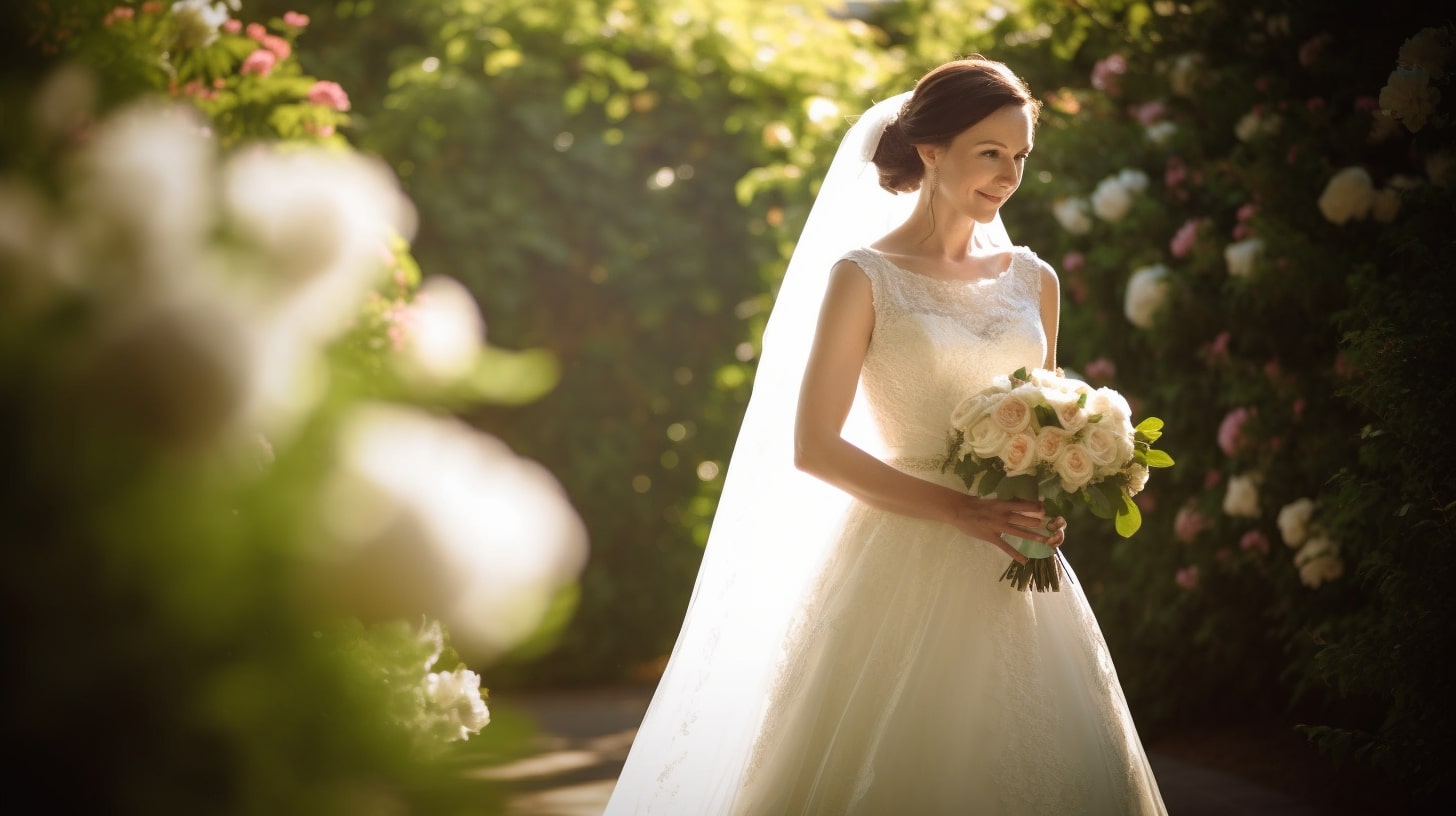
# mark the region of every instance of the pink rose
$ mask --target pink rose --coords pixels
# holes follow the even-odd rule
[[[1072,274],[1081,271],[1085,266],[1085,257],[1082,253],[1073,251],[1066,254],[1062,261],[1062,266],[1065,272]]]
[[[266,77],[270,75],[277,61],[276,55],[271,51],[260,47],[245,58],[239,70],[242,75],[255,74]]]
[[[1170,156],[1165,165],[1164,180],[1165,186],[1171,189],[1177,189],[1186,179],[1188,175],[1186,163],[1179,156]]]
[[[104,27],[110,27],[118,20],[124,19],[129,20],[134,19],[135,10],[126,6],[118,6],[107,13],[103,20]]]
[[[1240,549],[1247,551],[1253,550],[1266,555],[1269,551],[1270,543],[1267,537],[1260,530],[1249,530],[1240,539]]]
[[[338,83],[319,79],[310,89],[307,96],[309,102],[327,107],[337,111],[348,111],[350,107],[350,100],[346,93]]]
[[[1228,331],[1222,331],[1208,345],[1207,350],[1210,357],[1217,358],[1227,357],[1229,352],[1229,345],[1232,337]]]
[[[1202,218],[1189,218],[1176,232],[1170,243],[1170,250],[1175,258],[1182,258],[1187,256],[1192,250],[1196,243],[1198,232],[1203,222]]]
[[[1238,407],[1228,412],[1220,423],[1217,435],[1219,448],[1228,456],[1234,456],[1243,444],[1244,440],[1242,430],[1245,424],[1253,414],[1252,410],[1246,407]]]
[[[1160,100],[1154,100],[1134,107],[1134,115],[1142,125],[1151,125],[1164,118],[1167,113],[1166,105]]]
[[[261,43],[266,36],[268,36],[266,28],[261,23],[252,23],[247,25],[246,30],[246,35],[250,38]]]
[[[283,14],[282,19],[285,24],[297,28],[304,28],[309,24],[310,20],[309,16],[295,11],[288,11]]]
[[[236,19],[231,18],[226,20],[221,27],[224,31],[230,34],[239,34],[242,30],[242,22]]]
[[[280,60],[288,58],[291,53],[291,46],[287,41],[280,37],[273,35],[265,35],[261,41],[262,45],[277,56]]]
[[[1175,576],[1175,582],[1177,586],[1184,590],[1192,590],[1196,588],[1199,582],[1199,569],[1197,565],[1191,565],[1177,570]]]
[[[1077,398],[1052,400],[1051,406],[1056,415],[1061,427],[1070,433],[1075,433],[1085,427],[1088,421],[1088,414],[1078,403]]]
[[[1205,474],[1203,485],[1205,490],[1213,488],[1220,484],[1223,478],[1222,472],[1215,470],[1208,470]]]
[[[1258,212],[1258,207],[1253,203],[1246,203],[1237,210],[1236,214],[1237,220],[1241,222],[1250,220]]]
[[[1175,516],[1174,523],[1174,533],[1177,540],[1186,543],[1191,543],[1201,532],[1209,527],[1209,522],[1192,504],[1182,507]]]
[[[1043,429],[1037,434],[1035,452],[1038,459],[1047,462],[1054,462],[1062,453],[1072,438],[1071,434],[1063,429],[1049,426]]]
[[[1091,83],[1095,89],[1104,91],[1112,96],[1120,95],[1120,77],[1127,72],[1128,67],[1125,57],[1119,54],[1113,54],[1095,63],[1091,77]]]
[[[1087,362],[1084,367],[1085,374],[1090,380],[1100,383],[1110,382],[1116,375],[1116,364],[1107,357],[1100,357]]]

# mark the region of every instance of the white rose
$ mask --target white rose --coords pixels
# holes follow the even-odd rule
[[[1167,281],[1168,269],[1160,264],[1142,268],[1134,272],[1129,281],[1126,292],[1124,307],[1126,318],[1136,327],[1146,329],[1152,326],[1154,317],[1167,301]]]
[[[1279,511],[1277,523],[1286,546],[1296,547],[1305,542],[1308,536],[1308,525],[1314,506],[1312,499],[1306,497],[1297,500],[1286,505]]]
[[[1282,119],[1276,114],[1268,114],[1251,111],[1242,116],[1235,127],[1235,133],[1240,141],[1247,143],[1258,137],[1276,134],[1282,128]]]
[[[1223,511],[1228,515],[1238,517],[1258,517],[1259,511],[1258,477],[1254,474],[1242,474],[1230,478],[1223,504]]]
[[[1361,220],[1367,216],[1374,203],[1374,190],[1370,175],[1363,167],[1353,166],[1341,170],[1331,177],[1318,201],[1319,209],[1326,219],[1333,223],[1342,225],[1352,219]]]
[[[1091,230],[1092,222],[1089,214],[1090,204],[1085,198],[1060,198],[1053,204],[1053,215],[1065,230],[1073,234],[1084,234]]]
[[[1127,472],[1129,481],[1128,486],[1129,496],[1135,496],[1145,488],[1149,473],[1149,469],[1142,465],[1134,463]]]
[[[966,430],[987,414],[990,405],[998,395],[991,393],[982,392],[971,396],[962,401],[953,411],[951,415],[951,424],[954,429]]]
[[[1124,187],[1133,192],[1138,193],[1145,191],[1148,185],[1149,181],[1147,174],[1140,170],[1132,168],[1127,168],[1119,172],[1117,179]]]
[[[1377,221],[1383,223],[1389,223],[1395,220],[1401,206],[1401,195],[1399,191],[1390,187],[1386,187],[1374,194],[1372,205],[1372,217]]]
[[[1252,274],[1257,260],[1262,253],[1264,246],[1263,241],[1258,238],[1249,238],[1226,246],[1224,252],[1228,272],[1232,277],[1247,278]]]
[[[1317,588],[1326,582],[1337,579],[1343,575],[1344,567],[1337,544],[1324,536],[1318,536],[1309,539],[1294,557],[1294,563],[1299,572],[1301,582],[1311,588]]]
[[[1015,434],[1024,430],[1030,425],[1032,418],[1032,410],[1029,404],[1019,395],[1012,393],[1003,397],[990,411],[990,415],[1000,429],[1007,434]]]
[[[1133,199],[1133,191],[1118,177],[1112,176],[1101,180],[1091,196],[1091,206],[1097,216],[1108,222],[1116,222],[1125,217],[1132,207]]]
[[[1400,65],[1424,70],[1433,78],[1439,79],[1443,76],[1445,63],[1451,51],[1451,35],[1448,28],[1427,27],[1405,41],[1399,52],[1398,61]]]
[[[1088,414],[1085,408],[1079,405],[1079,397],[1075,394],[1065,394],[1051,400],[1050,405],[1063,429],[1071,433],[1076,433],[1088,424]]]
[[[1080,489],[1088,484],[1095,472],[1095,465],[1087,449],[1081,443],[1072,443],[1065,446],[1061,456],[1054,464],[1054,468],[1059,477],[1062,488],[1069,493]]]
[[[1179,129],[1176,124],[1168,120],[1163,120],[1149,125],[1145,129],[1145,137],[1155,145],[1165,145]]]
[[[450,733],[447,741],[464,740],[477,733],[490,721],[488,710],[480,693],[480,679],[478,674],[463,668],[452,672],[431,672],[426,675],[424,689],[427,705],[433,715],[440,720]]]
[[[1122,447],[1118,441],[1118,435],[1113,428],[1104,423],[1097,423],[1088,426],[1083,434],[1082,442],[1095,465],[1101,468],[1113,467],[1126,460],[1120,458]]]
[[[1430,76],[1425,70],[1417,68],[1397,68],[1390,75],[1379,96],[1379,106],[1405,125],[1412,134],[1422,128],[1440,100],[1439,90],[1429,87]]]
[[[1049,426],[1044,428],[1037,434],[1035,451],[1039,461],[1053,463],[1058,459],[1072,440],[1072,436],[1068,431],[1058,428]]]
[[[1119,425],[1128,421],[1131,415],[1131,408],[1125,397],[1115,390],[1107,387],[1101,387],[1094,390],[1088,399],[1088,413],[1099,414]]]
[[[997,456],[1003,447],[1008,436],[997,424],[990,415],[986,414],[982,416],[966,429],[964,442],[971,449],[974,454],[982,459],[988,459]]]
[[[426,279],[409,308],[410,319],[404,349],[398,360],[401,371],[410,381],[442,387],[457,381],[473,370],[485,338],[485,326],[474,298],[463,285],[451,278],[442,276],[431,276]]]
[[[1037,440],[1029,433],[1018,433],[1010,436],[998,454],[998,458],[1004,463],[1007,476],[1016,476],[1034,472],[1038,463],[1036,452]]]

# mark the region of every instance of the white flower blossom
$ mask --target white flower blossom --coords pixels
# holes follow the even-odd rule
[[[408,332],[402,353],[398,359],[403,373],[411,379],[438,386],[447,385],[467,375],[473,368],[478,358],[485,336],[484,324],[474,297],[463,285],[451,278],[440,276],[431,276],[426,279],[409,307]]]
[[[1126,289],[1124,308],[1127,319],[1135,326],[1146,329],[1152,326],[1154,317],[1163,307],[1167,299],[1167,281],[1168,271],[1165,266],[1159,264],[1138,269],[1132,275]]]
[[[1133,168],[1126,168],[1118,173],[1117,177],[1120,183],[1129,190],[1136,193],[1140,193],[1145,191],[1148,185],[1149,181],[1147,174],[1140,170]]]
[[[1166,144],[1178,131],[1177,125],[1170,120],[1163,120],[1149,125],[1145,129],[1145,137],[1152,143],[1160,146]]]
[[[1264,245],[1262,240],[1258,238],[1249,238],[1224,247],[1224,254],[1228,272],[1232,277],[1247,278],[1253,273],[1256,263],[1263,251]]]
[[[1229,479],[1223,503],[1223,510],[1227,515],[1237,517],[1259,517],[1259,477],[1255,474],[1240,474]]]
[[[424,690],[428,711],[438,719],[450,733],[449,741],[466,740],[490,722],[489,712],[480,692],[480,678],[475,672],[462,668],[452,672],[431,672],[425,676]]]
[[[1364,167],[1352,166],[1341,170],[1331,177],[1318,201],[1319,209],[1326,219],[1333,223],[1342,225],[1353,219],[1362,220],[1367,217],[1374,203],[1374,192],[1372,179]]]
[[[1313,590],[1325,583],[1340,578],[1344,572],[1344,564],[1337,544],[1326,536],[1316,536],[1310,538],[1294,556],[1294,564],[1298,570],[1301,582]]]
[[[171,6],[178,30],[178,39],[184,47],[205,47],[216,41],[218,29],[230,19],[226,5],[215,0],[180,0]],[[233,0],[233,8],[238,8]]]
[[[1313,499],[1305,497],[1285,505],[1279,512],[1277,522],[1282,537],[1286,545],[1290,547],[1296,547],[1304,543],[1309,533],[1309,523],[1314,507]]]
[[[1197,53],[1187,53],[1176,57],[1169,72],[1168,78],[1171,90],[1177,95],[1187,98],[1193,97],[1197,90],[1202,70],[1203,56]]]
[[[1063,198],[1057,200],[1053,207],[1054,216],[1064,229],[1073,234],[1084,234],[1091,230],[1090,203],[1084,198]]]
[[[1379,102],[1381,108],[1403,124],[1412,133],[1419,131],[1434,112],[1440,97],[1439,90],[1430,86],[1430,74],[1419,68],[1398,68],[1390,74],[1386,84],[1380,91]]]
[[[1282,128],[1282,118],[1276,114],[1251,111],[1242,116],[1235,127],[1235,135],[1243,142],[1247,143],[1261,136],[1268,136],[1276,134]]]
[[[1117,176],[1110,176],[1100,181],[1091,196],[1091,206],[1096,215],[1105,221],[1114,222],[1122,220],[1129,212],[1133,203],[1133,191]]]
[[[1429,27],[1424,29],[1405,41],[1399,52],[1398,62],[1402,66],[1425,71],[1431,78],[1438,79],[1444,75],[1445,64],[1451,53],[1452,39],[1450,29]]]

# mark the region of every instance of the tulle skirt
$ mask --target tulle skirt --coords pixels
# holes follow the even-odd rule
[[[744,780],[731,810],[744,814],[1160,814],[1166,812],[1121,691],[1106,645],[1080,586],[1069,571],[1060,592],[1019,592],[998,580],[1009,559],[998,547],[967,537],[949,526],[890,513],[854,502],[842,522],[836,546],[786,647]]]

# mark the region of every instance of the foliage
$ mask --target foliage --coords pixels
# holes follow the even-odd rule
[[[10,112],[0,176],[0,417],[11,429],[0,451],[21,479],[0,500],[13,562],[1,590],[15,669],[5,680],[4,730],[24,748],[13,760],[21,797],[35,784],[58,810],[82,812],[496,812],[500,791],[460,775],[459,763],[485,759],[459,742],[486,724],[477,675],[465,668],[437,624],[417,628],[421,612],[445,620],[460,648],[485,657],[521,641],[572,581],[584,547],[579,523],[550,476],[491,437],[439,416],[446,409],[531,400],[551,385],[552,365],[538,357],[483,346],[475,303],[438,277],[422,284],[406,240],[415,214],[388,171],[323,131],[345,121],[336,90],[309,102],[318,84],[292,60],[293,38],[308,24],[295,14],[269,23],[275,33],[229,35],[181,18],[198,4],[52,2],[23,8],[33,50],[10,55],[0,105]],[[428,487],[422,459],[471,499],[468,506]],[[269,73],[245,68],[260,46],[271,53]],[[490,746],[509,754],[520,730]],[[60,766],[68,784],[48,785]]]

